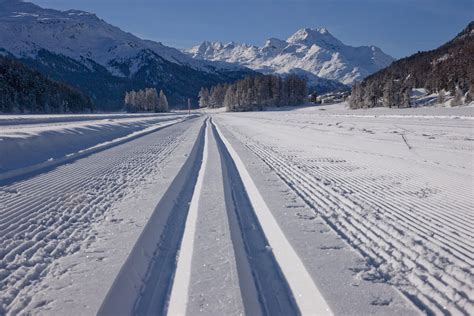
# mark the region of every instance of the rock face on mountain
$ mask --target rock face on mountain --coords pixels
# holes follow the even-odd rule
[[[354,108],[383,106],[390,107],[410,107],[410,96],[414,88],[422,88],[430,93],[450,91],[452,95],[457,95],[455,99],[458,106],[463,100],[467,103],[474,98],[474,21],[469,23],[467,27],[453,39],[440,47],[430,51],[417,53],[413,55],[399,60],[393,63],[388,67],[368,77],[363,81],[353,87],[350,105]]]
[[[299,30],[286,40],[282,40],[274,38],[268,39],[263,47],[259,47],[245,44],[229,43],[225,45],[219,42],[206,42],[185,51],[191,56],[198,60],[221,61],[236,63],[263,73],[270,73],[281,74],[296,73],[307,77],[309,82],[316,82],[319,78],[338,81],[343,84],[350,85],[389,65],[394,59],[375,46],[352,47],[344,44],[336,38],[325,28],[315,29],[304,28]]]
[[[65,81],[79,88],[92,97],[100,109],[115,109],[123,105],[122,98],[127,90],[148,87],[163,89],[171,98],[173,103],[184,103],[188,96],[195,99],[201,87],[238,79],[255,72],[240,66],[221,62],[213,62],[196,60],[178,50],[153,41],[143,40],[135,36],[107,23],[93,14],[79,10],[60,11],[42,8],[31,3],[14,0],[0,0],[0,49],[6,54],[13,56],[56,79]]]

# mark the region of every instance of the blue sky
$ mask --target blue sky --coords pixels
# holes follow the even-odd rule
[[[44,7],[59,9],[79,9],[93,12],[108,22],[144,38],[160,41],[167,45],[180,48],[190,47],[206,40],[227,42],[232,41],[261,45],[270,37],[285,39],[297,30],[304,27],[326,27],[335,36],[345,43],[354,46],[371,44],[379,46],[387,53],[397,58],[409,55],[418,51],[432,49],[449,40],[464,28],[468,22],[474,20],[474,0],[285,0],[117,0],[31,0]]]

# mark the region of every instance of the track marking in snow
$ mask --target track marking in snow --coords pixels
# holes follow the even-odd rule
[[[208,121],[206,121],[204,144],[202,162],[197,181],[190,204],[184,232],[179,252],[179,255],[176,269],[167,312],[168,315],[185,315],[189,295],[188,295],[191,277],[192,261],[194,246],[194,241],[196,230],[196,223],[197,223],[200,194],[202,190],[204,177],[208,158],[208,148],[209,138]]]
[[[233,160],[240,175],[242,181],[245,187],[249,198],[253,206],[258,219],[275,257],[292,291],[299,309],[302,315],[316,314],[319,315],[332,315],[332,312],[325,300],[306,269],[303,263],[292,247],[274,218],[252,179],[245,166],[236,152],[215,123],[212,122]]]
[[[281,142],[283,138],[300,136],[306,141],[305,134],[288,130],[276,135],[267,136],[260,130],[271,130],[271,126],[262,125],[256,130],[232,130],[251,152],[256,154],[343,238],[371,262],[372,268],[362,275],[378,278],[386,278],[419,308],[431,314],[470,314],[472,310],[472,240],[472,203],[468,197],[469,185],[463,186],[456,169],[435,169],[418,179],[420,172],[407,171],[406,164],[390,163],[382,167],[376,165],[368,167],[355,155],[373,155],[373,151],[365,151],[361,148],[352,149],[317,144],[304,149],[300,147],[301,141],[293,146]],[[437,180],[446,172],[451,172],[449,182]],[[376,155],[390,159],[400,159],[408,156],[382,156],[377,151]],[[429,128],[449,128],[442,121]],[[417,142],[415,132],[410,132],[410,140]],[[244,127],[260,125],[246,121]],[[354,156],[341,156],[341,152],[354,154]],[[445,143],[453,141],[446,135]],[[232,124],[226,121],[226,127]],[[422,147],[418,141],[416,147]],[[315,146],[319,151],[311,150]]]
[[[162,169],[169,164],[169,160],[191,125],[196,123],[188,122],[151,134],[62,166],[27,179],[0,185],[0,265],[5,264],[0,269],[0,274],[4,273],[0,278],[0,314],[34,313],[35,309],[48,308],[52,306],[37,306],[30,304],[38,291],[48,292],[47,288],[36,286],[49,277],[62,274],[55,265],[56,260],[80,252],[87,253],[96,236],[94,225],[106,220],[116,203],[134,194],[143,185],[147,185],[148,178],[160,175]],[[7,191],[12,193],[5,194],[1,191]]]
[[[205,126],[202,124],[198,135],[191,151],[187,156],[186,160],[160,200],[140,235],[103,301],[98,313],[100,315],[115,315],[130,314],[136,315],[166,314],[171,289],[175,275],[178,254],[185,228],[186,221],[195,186],[198,178],[203,156]]]

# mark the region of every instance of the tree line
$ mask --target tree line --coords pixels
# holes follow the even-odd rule
[[[136,91],[132,90],[133,91],[126,92],[124,101],[127,112],[169,112],[169,105],[165,94],[162,89],[158,95],[156,88],[147,88],[145,89]]]
[[[94,110],[93,105],[90,99],[79,91],[67,85],[49,79],[40,73],[11,58],[0,56],[0,113],[71,113],[90,112]]]
[[[202,88],[199,94],[199,103],[200,107],[216,108],[225,106],[228,111],[246,111],[261,110],[270,106],[294,106],[304,103],[307,97],[307,84],[305,80],[296,75],[290,75],[285,78],[273,75],[259,75],[257,76],[250,76],[230,84],[221,84],[213,87],[209,90],[208,88]]]

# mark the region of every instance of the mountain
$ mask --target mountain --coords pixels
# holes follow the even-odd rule
[[[423,88],[429,93],[435,93],[442,90],[449,91],[453,94],[464,94],[469,91],[468,96],[474,98],[474,21],[469,23],[467,27],[453,39],[440,47],[430,51],[417,53],[411,56],[399,60],[393,63],[388,67],[368,77],[363,81],[353,87],[351,97],[351,108],[384,106],[391,107],[405,107],[410,106],[410,97],[413,89]]]
[[[5,54],[9,54],[57,80],[63,80],[79,88],[92,97],[98,106],[104,109],[116,109],[122,107],[125,90],[152,87],[164,90],[169,96],[173,103],[185,103],[188,97],[195,99],[201,86],[210,86],[221,82],[234,81],[254,72],[243,67],[227,63],[196,60],[178,50],[153,41],[143,40],[108,23],[91,13],[76,10],[60,11],[42,8],[34,4],[17,0],[0,0],[0,47]]]
[[[299,30],[286,40],[272,38],[268,39],[263,47],[231,42],[225,45],[219,42],[206,42],[185,51],[194,58],[199,60],[220,61],[235,63],[255,70],[259,72],[279,74],[297,73],[306,75],[310,83],[317,83],[318,79],[322,81],[334,80],[346,85],[351,85],[355,82],[389,65],[394,59],[375,46],[352,47],[344,44],[336,38],[325,28],[315,29],[305,28]]]
[[[38,72],[33,70],[19,62],[11,58],[0,56],[0,113],[54,113],[89,112],[93,110],[92,104],[90,99],[78,91],[64,84],[48,79]]]

